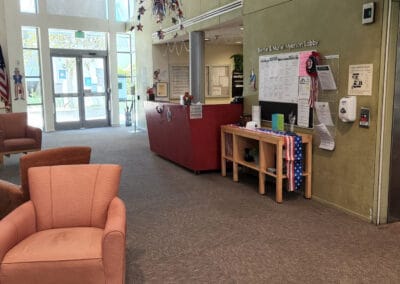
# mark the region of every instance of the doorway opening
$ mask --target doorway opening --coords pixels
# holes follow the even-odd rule
[[[108,78],[107,65],[107,55],[105,51],[92,52],[81,50],[51,50],[51,56],[52,74],[53,100],[55,109],[54,120],[55,130],[64,130],[110,126],[109,90],[106,78]]]

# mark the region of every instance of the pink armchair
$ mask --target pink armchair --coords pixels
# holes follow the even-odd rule
[[[3,164],[4,155],[9,155],[9,154],[25,152],[37,151],[41,149],[42,139],[42,133],[41,129],[27,125],[27,112],[22,112],[20,113],[8,113],[0,114],[0,164]]]
[[[28,169],[32,167],[77,164],[87,164],[90,162],[91,148],[87,146],[69,146],[65,147],[60,147],[34,152],[21,156],[19,163],[20,169],[20,175],[21,185],[17,185],[0,179],[0,219],[7,215],[10,212],[24,202],[29,200]]]
[[[97,283],[124,283],[125,271],[126,212],[123,201],[117,197],[121,171],[121,167],[117,165],[107,165],[91,164],[89,165],[69,165],[31,168],[29,172],[29,179],[31,200],[23,204],[0,221],[0,283],[4,284],[19,283]]]

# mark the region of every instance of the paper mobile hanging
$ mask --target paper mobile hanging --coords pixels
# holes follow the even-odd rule
[[[180,24],[180,30],[183,30],[184,28],[183,24],[181,23],[184,18],[183,12],[181,8],[182,4],[182,1],[176,0],[152,0],[152,13],[155,18],[156,22],[161,24],[164,20],[166,16],[168,10],[172,15],[171,20],[173,25]],[[144,8],[144,4],[145,0],[139,0],[139,5],[141,5],[138,10],[138,16],[137,18],[139,22],[136,29],[142,31],[143,27],[140,22],[141,20],[141,16],[145,14],[146,9]],[[163,39],[165,35],[161,28],[157,31],[157,35],[159,39]],[[140,29],[139,27],[140,24]]]

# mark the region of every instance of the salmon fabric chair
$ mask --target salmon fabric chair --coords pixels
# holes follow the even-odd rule
[[[83,146],[70,146],[66,147],[62,147],[43,150],[36,152],[29,153],[26,155],[20,157],[19,164],[21,186],[0,179],[0,219],[2,218],[24,202],[29,200],[28,169],[32,167],[58,165],[81,164],[87,164],[90,162],[91,152],[91,147]]]
[[[20,113],[6,113],[0,114],[0,164],[3,164],[4,156],[10,154],[26,152],[37,151],[41,149],[42,139],[42,130],[38,128],[27,125],[27,112],[22,112]]]
[[[0,221],[0,284],[38,283],[42,284],[53,283],[61,284],[66,283],[96,283],[124,283],[125,275],[126,212],[124,203],[117,195],[120,181],[121,169],[120,165],[91,164],[87,165],[69,165],[29,168],[29,180],[31,200],[20,206]]]

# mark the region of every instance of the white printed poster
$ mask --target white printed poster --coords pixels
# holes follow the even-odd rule
[[[349,65],[348,91],[348,95],[352,96],[355,95],[361,95],[372,96],[372,84],[373,68],[373,64],[362,64],[360,65]]]

